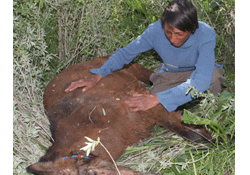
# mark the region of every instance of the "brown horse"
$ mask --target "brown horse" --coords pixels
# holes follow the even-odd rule
[[[131,112],[128,106],[123,101],[136,93],[143,94],[148,94],[149,92],[141,82],[150,84],[149,77],[152,72],[140,65],[134,64],[129,64],[122,69],[111,74],[102,79],[94,88],[84,92],[79,88],[69,93],[64,92],[71,82],[91,76],[89,69],[101,67],[108,57],[97,58],[91,61],[80,63],[69,67],[56,76],[46,87],[44,97],[44,104],[46,112],[49,118],[52,135],[54,141],[43,157],[36,163],[28,167],[27,170],[35,174],[116,174],[117,172],[108,154],[102,146],[98,145],[95,150],[91,152],[89,158],[75,158],[71,155],[84,155],[87,153],[79,149],[85,146],[86,139],[85,136],[95,140],[99,137],[102,143],[111,154],[115,161],[123,154],[126,147],[150,136],[153,126],[157,124],[175,132],[186,139],[199,142],[211,139],[211,134],[204,129],[186,125],[181,122],[181,114],[174,112],[169,112],[160,104],[146,111],[135,112]],[[120,172],[124,175],[127,174],[141,174],[125,167],[119,167]]]

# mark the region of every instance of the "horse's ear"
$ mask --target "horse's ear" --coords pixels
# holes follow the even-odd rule
[[[36,175],[38,175],[47,174],[45,175],[55,174],[55,169],[53,169],[52,164],[53,163],[49,161],[47,162],[40,162],[33,164],[28,167],[27,166],[27,171],[32,173]]]

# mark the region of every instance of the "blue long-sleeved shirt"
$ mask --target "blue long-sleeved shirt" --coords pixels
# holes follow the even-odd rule
[[[179,106],[192,100],[191,94],[185,95],[189,85],[192,85],[201,92],[203,92],[209,89],[212,79],[215,62],[216,33],[211,27],[203,22],[198,22],[199,26],[183,45],[177,48],[173,46],[167,38],[161,24],[160,20],[151,24],[140,36],[123,48],[119,49],[105,62],[101,68],[95,69],[90,69],[91,72],[95,74],[100,74],[104,77],[116,70],[121,69],[125,64],[129,64],[136,56],[143,52],[153,49],[157,52],[163,61],[161,69],[159,72],[165,72],[169,71],[176,72],[194,70],[189,79],[185,82],[177,86],[158,93],[156,94],[161,104],[170,112],[174,110]]]

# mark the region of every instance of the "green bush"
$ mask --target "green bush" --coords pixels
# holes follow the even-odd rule
[[[46,51],[47,46],[44,40],[45,36],[44,30],[39,23],[39,16],[35,15],[37,11],[37,7],[32,3],[24,3],[21,1],[14,2],[13,27],[13,86],[13,101],[14,105],[13,114],[14,114],[13,121],[13,164],[14,174],[25,174],[26,172],[25,168],[30,164],[36,162],[44,153],[47,147],[51,144],[49,141],[50,136],[49,127],[49,123],[44,113],[43,102],[43,88],[45,87],[44,76],[49,69],[48,62],[54,57]]]

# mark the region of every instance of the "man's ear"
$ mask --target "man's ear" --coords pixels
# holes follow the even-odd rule
[[[53,169],[52,164],[53,163],[49,161],[47,162],[40,162],[33,164],[28,167],[27,166],[27,171],[32,173],[36,175],[50,175],[55,174],[55,169]]]

